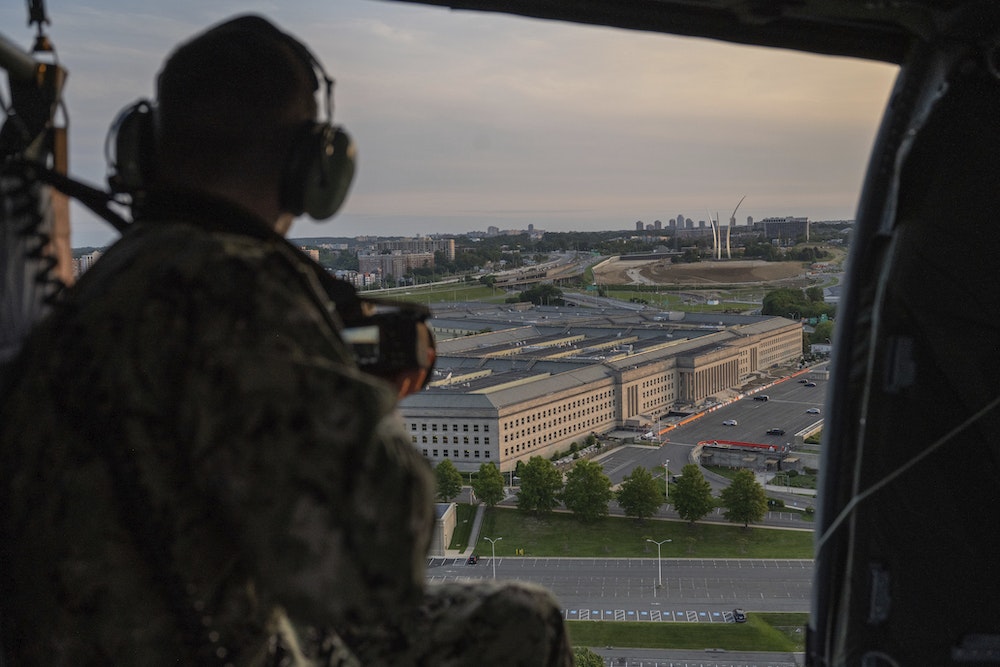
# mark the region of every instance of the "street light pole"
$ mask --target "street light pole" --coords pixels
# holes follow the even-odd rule
[[[669,501],[669,459],[666,459],[664,464],[665,470],[665,498]]]
[[[658,554],[657,558],[658,560],[658,571],[659,587],[662,588],[662,570],[661,549],[661,545],[665,543],[672,542],[671,538],[662,541],[658,541],[647,538],[646,541],[657,544]]]
[[[496,580],[496,571],[495,548],[495,543],[503,539],[502,537],[494,539],[487,537],[482,538],[486,540],[491,543],[492,555],[491,561],[493,573],[493,579]]]

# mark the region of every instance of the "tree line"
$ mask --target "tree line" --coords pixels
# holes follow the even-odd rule
[[[551,460],[536,455],[519,467],[520,485],[517,495],[517,506],[520,511],[538,516],[550,513],[563,506],[583,523],[592,523],[609,514],[610,502],[615,499],[626,516],[641,522],[653,516],[668,501],[683,520],[693,524],[708,515],[717,505],[724,508],[724,516],[729,522],[742,523],[746,528],[765,517],[768,506],[764,490],[749,470],[739,470],[716,502],[711,487],[697,464],[685,465],[668,493],[666,485],[655,479],[649,470],[641,466],[636,466],[615,491],[599,463],[584,459],[578,460],[564,477]],[[504,478],[493,463],[483,463],[471,481],[472,489],[479,501],[492,508],[504,499]],[[438,499],[448,503],[460,493],[464,480],[454,464],[445,459],[435,467]]]
[[[813,286],[805,289],[791,288],[778,288],[767,292],[763,299],[761,311],[763,315],[771,315],[799,319],[818,318],[824,316],[831,319],[836,315],[836,305],[824,302],[823,289],[817,286]]]
[[[453,259],[440,250],[434,253],[434,267],[420,267],[412,269],[412,275],[433,280],[444,276],[467,274],[482,267],[497,267],[502,261],[506,268],[525,266],[525,260],[544,262],[550,253],[578,251],[608,256],[651,252],[658,247],[676,247],[679,243],[664,229],[656,233],[663,234],[663,238],[643,235],[636,236],[636,232],[618,230],[591,232],[547,232],[540,238],[525,234],[470,238],[463,236],[456,237],[456,251]],[[771,261],[803,261],[812,262],[831,257],[830,253],[817,246],[778,248],[759,235],[744,239],[737,250],[737,256]],[[341,251],[320,247],[319,263],[329,270],[359,270],[357,247]],[[675,257],[674,262],[696,262],[710,255],[712,242],[710,236],[683,239],[683,254]]]

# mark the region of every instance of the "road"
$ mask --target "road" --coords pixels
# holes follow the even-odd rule
[[[605,471],[613,484],[617,484],[637,466],[645,467],[658,477],[663,478],[665,462],[669,461],[670,474],[677,474],[690,460],[692,451],[698,442],[708,440],[729,440],[768,444],[791,444],[794,440],[794,434],[821,421],[826,395],[826,380],[815,380],[816,387],[808,387],[791,377],[760,392],[769,396],[769,401],[756,401],[750,396],[713,409],[692,422],[663,433],[664,442],[658,447],[623,447],[600,459]],[[706,474],[706,479],[713,483],[713,490],[717,493],[729,482]],[[770,436],[765,433],[769,428],[780,428],[786,431],[785,436]],[[795,503],[809,503],[800,496],[780,496]],[[724,426],[723,421],[736,420],[737,426]],[[806,413],[811,408],[820,409],[820,414]]]
[[[513,580],[531,582],[549,589],[563,605],[565,617],[571,620],[626,620],[672,622],[732,622],[732,608],[741,607],[749,611],[802,612],[809,610],[813,568],[812,560],[784,559],[686,559],[664,558],[659,563],[654,550],[652,557],[625,559],[577,558],[497,558],[495,572],[498,581]],[[493,578],[493,559],[484,555],[477,565],[467,565],[464,558],[436,558],[428,560],[428,580],[432,582],[471,581]]]
[[[565,620],[640,621],[655,623],[733,623],[733,608],[740,607],[750,614],[764,611],[809,612],[813,567],[812,560],[710,559],[673,559],[507,558],[484,557],[475,565],[467,565],[464,558],[436,558],[428,560],[427,580],[432,583],[483,581],[495,577],[499,581],[521,581],[534,583],[548,588],[562,605]],[[729,652],[709,647],[700,650],[644,649],[606,646],[593,648],[607,666],[648,667],[794,667],[802,664],[801,655],[786,653]]]

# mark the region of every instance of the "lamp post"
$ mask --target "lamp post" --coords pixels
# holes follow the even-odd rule
[[[666,459],[664,464],[665,470],[665,496],[666,500],[669,500],[669,459]]]
[[[658,560],[658,571],[659,587],[662,588],[662,570],[661,549],[661,545],[672,541],[671,539],[667,539],[662,541],[658,541],[647,538],[646,541],[657,544],[658,554],[657,558]]]
[[[482,538],[486,540],[491,543],[492,555],[491,561],[493,573],[493,578],[495,581],[496,575],[495,545],[496,542],[502,540],[502,537],[494,539],[487,537]]]

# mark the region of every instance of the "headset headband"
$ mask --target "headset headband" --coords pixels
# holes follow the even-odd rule
[[[333,107],[332,98],[334,80],[327,72],[321,62],[305,44],[290,34],[280,29],[264,17],[258,15],[250,14],[234,18],[210,30],[227,30],[240,31],[244,30],[271,36],[281,43],[285,44],[291,48],[307,68],[314,92],[319,91],[322,77],[324,108],[328,122],[332,122]]]

